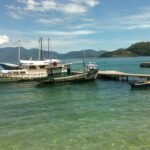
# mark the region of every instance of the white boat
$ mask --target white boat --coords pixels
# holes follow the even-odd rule
[[[0,64],[4,69],[3,68],[0,72],[0,82],[4,82],[8,81],[9,82],[14,81],[32,81],[39,80],[47,78],[48,74],[47,73],[46,67],[51,66],[59,66],[60,64],[60,60],[56,59],[50,59],[46,60],[20,60],[20,64],[19,66],[12,64],[4,63]],[[8,68],[10,69],[5,69]],[[53,72],[56,73],[58,72]]]
[[[41,51],[39,48],[39,60],[20,60],[20,40],[19,42],[18,53],[18,57],[19,65],[8,63],[0,63],[0,66],[4,68],[1,70],[0,71],[0,82],[4,82],[24,81],[28,81],[41,80],[47,78],[48,74],[47,73],[47,69],[45,69],[49,66],[53,66],[52,67],[60,66],[61,63],[60,60],[56,59],[43,59],[42,56],[42,39],[41,37],[40,43]],[[53,72],[57,74],[57,71]],[[64,71],[66,70],[61,70]]]

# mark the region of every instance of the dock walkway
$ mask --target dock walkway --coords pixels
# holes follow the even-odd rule
[[[150,79],[150,74],[134,74],[121,72],[113,70],[109,70],[107,71],[99,71],[97,75],[97,78],[102,78],[106,79],[104,78],[108,79],[107,78],[111,79],[115,79],[113,78],[120,80],[123,78],[124,81],[124,77],[128,82],[128,77],[132,77],[145,78]]]

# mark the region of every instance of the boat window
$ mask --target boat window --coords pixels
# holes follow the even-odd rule
[[[43,69],[47,66],[43,65],[40,65],[39,68],[41,69]]]
[[[20,73],[16,72],[13,72],[14,75],[18,75]]]
[[[29,66],[29,69],[36,69],[36,66]]]
[[[25,74],[27,72],[20,72],[20,74]]]

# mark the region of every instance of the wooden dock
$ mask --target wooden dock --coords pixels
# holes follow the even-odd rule
[[[120,80],[124,80],[128,81],[129,76],[130,77],[139,78],[146,78],[148,81],[150,78],[150,74],[134,74],[121,72],[112,70],[107,70],[109,71],[99,71],[97,75],[97,78],[100,79],[109,79]]]

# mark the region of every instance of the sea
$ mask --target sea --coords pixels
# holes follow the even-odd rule
[[[123,81],[99,80],[87,82],[87,83],[52,85],[42,85],[36,82],[4,83],[0,83],[0,150],[150,150],[150,89],[132,89],[128,83]],[[135,57],[133,58],[102,58],[90,60],[91,61],[96,61],[100,70],[113,70],[122,71],[128,73],[150,73],[150,68],[140,68],[140,63],[150,61],[150,57]],[[63,60],[70,62],[80,61],[75,59],[73,60]]]

